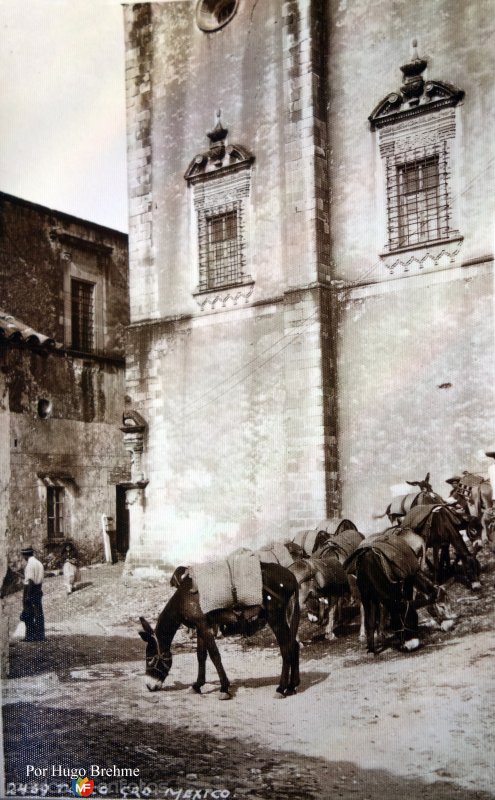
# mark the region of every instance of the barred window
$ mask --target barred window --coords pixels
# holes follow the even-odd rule
[[[47,489],[47,534],[49,540],[56,539],[64,537],[64,497],[65,491],[63,487],[48,486]]]
[[[387,159],[387,186],[389,246],[391,250],[444,239],[449,235],[449,213],[448,176],[446,152],[434,148],[419,148],[408,153]]]
[[[215,288],[235,283],[242,276],[241,262],[240,241],[238,233],[238,218],[236,209],[228,212],[206,218],[207,226],[207,252],[208,288]]]
[[[81,351],[92,351],[94,347],[94,291],[95,285],[89,282],[71,279],[71,311],[72,333],[72,348]]]

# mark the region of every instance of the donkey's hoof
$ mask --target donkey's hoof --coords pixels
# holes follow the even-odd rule
[[[231,699],[231,694],[228,692],[220,692],[219,697],[220,700],[227,700]]]
[[[201,687],[195,684],[194,684],[190,687],[190,691],[197,694],[201,694]]]
[[[415,638],[405,641],[402,647],[402,650],[406,652],[410,652],[414,651],[418,649],[420,645],[419,639]]]
[[[286,695],[281,691],[277,689],[274,695],[274,699],[284,699]]]

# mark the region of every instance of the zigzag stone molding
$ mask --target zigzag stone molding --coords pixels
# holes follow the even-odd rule
[[[235,307],[242,302],[248,303],[254,290],[254,281],[241,287],[237,286],[230,289],[225,289],[217,290],[206,293],[203,292],[194,294],[196,302],[202,311],[207,310],[215,310]]]
[[[424,247],[416,247],[414,252],[408,251],[400,254],[394,253],[389,255],[381,254],[380,258],[392,277],[397,273],[404,274],[412,274],[447,268],[454,264],[462,248],[463,237],[458,237],[449,242],[443,242],[436,245],[429,244]]]

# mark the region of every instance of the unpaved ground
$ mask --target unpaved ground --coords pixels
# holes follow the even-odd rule
[[[163,691],[150,695],[142,685],[144,645],[137,636],[138,616],[145,615],[153,624],[170,590],[166,584],[121,580],[121,566],[103,566],[83,572],[85,587],[67,598],[59,576],[44,583],[48,640],[42,644],[17,642],[11,645],[11,676],[3,688],[7,791],[38,797],[46,782],[27,780],[27,766],[104,767],[139,768],[138,783],[95,777],[94,796],[204,797],[207,790],[223,790],[223,797],[272,798],[337,798],[367,800],[481,798],[493,797],[495,744],[494,673],[495,574],[493,557],[483,556],[482,591],[476,596],[459,583],[450,588],[451,603],[460,617],[452,632],[422,631],[423,648],[407,656],[390,649],[375,657],[367,655],[357,640],[356,625],[349,625],[334,643],[311,639],[316,629],[304,622],[301,633],[306,643],[301,656],[302,684],[297,696],[277,701],[273,696],[280,669],[280,656],[267,632],[248,640],[232,639],[219,642],[225,667],[233,684],[234,698],[226,703],[218,701],[218,682],[211,663],[202,697],[189,692],[197,670],[194,647],[181,630],[176,638],[172,671]],[[71,797],[65,778],[49,778],[52,796]],[[20,596],[7,598],[13,622],[19,617]]]

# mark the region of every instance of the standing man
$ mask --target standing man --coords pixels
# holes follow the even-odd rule
[[[20,619],[26,623],[26,634],[25,641],[44,641],[45,637],[44,618],[42,606],[42,584],[44,576],[44,569],[42,564],[34,555],[34,551],[32,546],[23,547],[21,552],[26,561],[24,577],[23,608]]]

